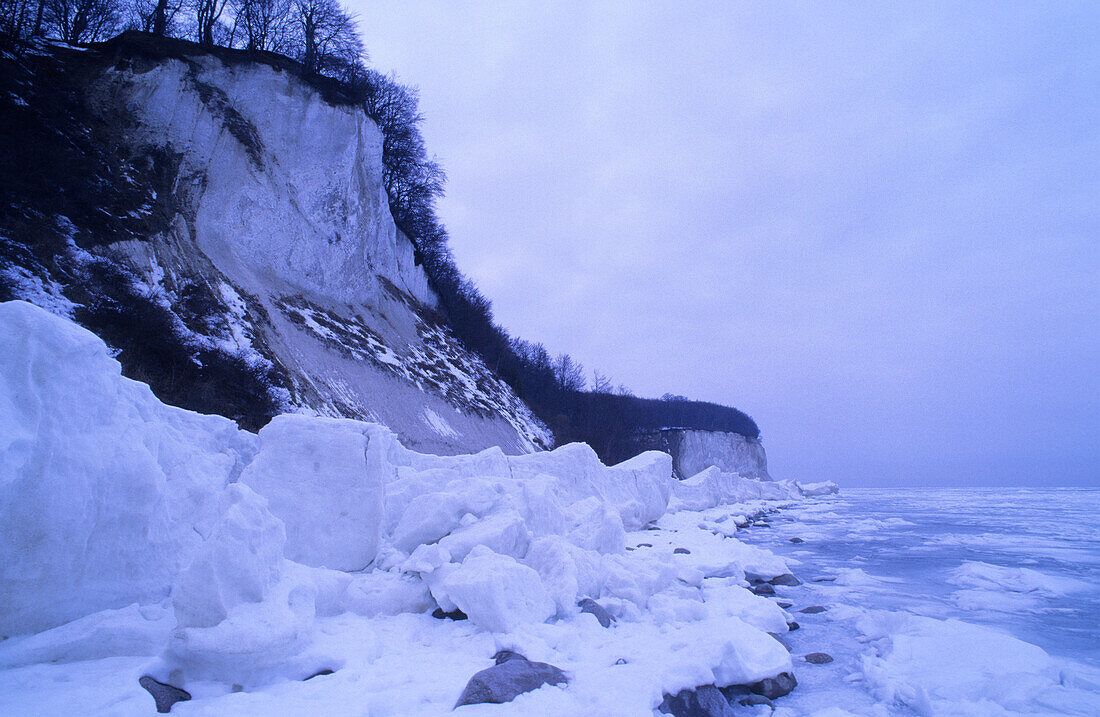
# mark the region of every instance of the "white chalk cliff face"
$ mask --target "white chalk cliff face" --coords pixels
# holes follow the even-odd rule
[[[671,429],[663,432],[668,450],[674,458],[674,464],[677,475],[683,478],[694,476],[712,466],[724,473],[732,473],[763,480],[772,480],[767,469],[766,453],[759,440],[746,437],[737,433],[686,429]]]
[[[280,365],[290,379],[288,406],[308,409],[324,415],[357,417],[386,424],[411,446],[442,454],[500,445],[511,454],[547,446],[549,433],[503,382],[463,348],[433,313],[437,300],[407,238],[397,230],[390,212],[382,175],[382,136],[375,123],[356,107],[330,105],[317,91],[291,74],[259,63],[225,64],[213,55],[180,59],[122,62],[100,74],[87,94],[107,114],[125,108],[132,126],[125,131],[132,146],[161,148],[179,161],[170,204],[176,215],[167,230],[147,241],[118,242],[99,251],[139,271],[152,291],[171,303],[179,302],[189,284],[201,283],[226,307],[222,340],[239,354]]]

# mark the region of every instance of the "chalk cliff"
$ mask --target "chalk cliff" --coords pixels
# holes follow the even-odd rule
[[[274,413],[288,410],[365,419],[386,424],[413,448],[434,453],[466,452],[496,445],[513,454],[550,446],[551,435],[504,382],[454,338],[410,242],[394,225],[384,184],[381,131],[359,106],[338,102],[288,68],[209,52],[178,41],[165,52],[123,39],[79,53],[59,47],[31,60],[6,59],[8,76],[22,72],[11,114],[39,113],[38,122],[51,120],[47,105],[72,102],[97,150],[125,157],[120,170],[104,182],[136,188],[129,208],[103,208],[131,224],[117,232],[60,211],[41,218],[58,230],[52,248],[24,237],[25,252],[9,251],[0,263],[0,294],[26,299],[80,320],[90,313],[101,317],[105,294],[91,277],[109,270],[136,287],[136,293],[169,310],[171,328],[186,344],[207,350],[190,360],[203,364],[205,356],[225,357],[274,377]],[[47,71],[65,78],[64,94],[42,88]],[[156,365],[132,370],[158,389]],[[61,132],[80,132],[80,125],[67,116]],[[0,236],[18,235],[18,228],[0,227]],[[216,401],[190,408],[219,410]]]
[[[772,480],[767,469],[766,453],[759,439],[747,437],[737,433],[680,428],[669,428],[647,434],[641,443],[646,447],[667,452],[673,457],[674,473],[680,479],[689,478],[712,466],[724,473],[734,473],[761,480]]]

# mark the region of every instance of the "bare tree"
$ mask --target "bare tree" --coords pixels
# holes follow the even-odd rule
[[[242,33],[245,49],[253,51],[267,51],[288,54],[293,51],[291,18],[295,8],[291,0],[232,0],[232,8],[235,18],[236,29]]]
[[[224,11],[228,4],[228,0],[190,0],[195,19],[195,40],[205,46],[209,47],[215,44],[215,30]]]
[[[177,16],[183,8],[184,0],[132,0],[128,9],[128,19],[127,26],[133,29],[138,29],[161,36],[174,35]]]
[[[23,39],[42,34],[44,27],[44,15],[46,8],[46,0],[0,0],[0,34],[15,39]]]
[[[582,391],[585,387],[586,382],[582,365],[572,359],[569,355],[563,353],[558,355],[554,365],[554,376],[561,391]]]
[[[328,67],[356,61],[362,54],[362,43],[357,32],[354,18],[335,0],[295,0],[292,22],[296,32],[300,53],[300,60],[308,73],[316,73]]]
[[[613,391],[613,387],[611,382],[607,376],[594,369],[593,372],[593,383],[592,392],[602,394],[611,394]]]
[[[94,42],[106,39],[117,31],[121,22],[121,15],[118,0],[47,0],[45,11],[45,25],[48,32],[62,40],[72,43]]]

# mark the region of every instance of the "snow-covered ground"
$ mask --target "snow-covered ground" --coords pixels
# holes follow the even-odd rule
[[[25,302],[0,303],[0,602],[0,715],[152,715],[154,699],[138,682],[146,677],[186,690],[192,698],[171,707],[179,715],[430,715],[434,714],[653,715],[667,696],[710,685],[768,692],[767,681],[799,680],[796,690],[767,704],[729,706],[733,714],[833,717],[888,714],[965,715],[1100,714],[1100,665],[1095,651],[1099,554],[1094,526],[1100,491],[1066,493],[1059,505],[1048,496],[888,496],[875,500],[830,495],[834,486],[755,481],[712,469],[675,482],[669,456],[654,451],[608,468],[583,444],[515,457],[493,448],[474,455],[443,457],[411,452],[381,425],[296,414],[278,417],[256,436],[239,430],[230,421],[162,405],[144,385],[125,379],[102,340]],[[562,669],[568,682],[529,691],[504,704],[456,705],[473,674],[490,667],[501,649]]]
[[[784,560],[728,536],[768,501],[801,496],[794,483],[764,483],[711,471],[684,485],[672,480],[670,456],[652,451],[613,467],[603,466],[589,447],[576,443],[552,451],[511,457],[494,448],[469,456],[442,457],[408,451],[385,427],[351,420],[298,415],[279,416],[256,436],[223,419],[161,405],[145,385],[123,378],[107,346],[93,334],[25,302],[0,303],[0,471],[0,635],[0,714],[150,714],[153,700],[137,681],[147,676],[187,691],[194,699],[175,705],[176,714],[449,714],[471,675],[491,665],[494,654],[505,648],[565,670],[570,682],[521,695],[506,707],[463,706],[465,713],[578,714],[649,714],[667,695],[702,685],[749,686],[792,672],[791,656],[774,636],[787,630],[787,617],[775,603],[748,590],[749,583],[789,574]],[[599,602],[595,614],[580,610],[585,597]],[[437,619],[435,609],[468,619]]]

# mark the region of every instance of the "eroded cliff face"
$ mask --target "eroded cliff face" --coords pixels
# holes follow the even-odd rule
[[[382,172],[382,133],[358,106],[334,104],[292,72],[260,62],[234,62],[199,52],[157,58],[121,46],[87,52],[102,55],[100,64],[83,58],[64,61],[84,64],[80,102],[93,121],[108,128],[110,148],[133,158],[120,181],[147,182],[143,199],[127,213],[144,230],[98,235],[60,215],[52,220],[76,238],[42,266],[3,266],[15,295],[81,318],[72,306],[98,298],[70,293],[63,276],[103,261],[133,273],[143,294],[172,312],[171,323],[193,343],[213,346],[245,364],[269,366],[278,378],[279,409],[367,419],[388,425],[409,445],[425,452],[456,453],[498,445],[508,452],[526,452],[551,445],[550,434],[502,380],[458,343],[441,315],[424,271],[416,263],[412,243],[398,231],[390,213]],[[141,172],[141,158],[155,170]]]
[[[677,428],[671,428],[655,432],[647,436],[645,443],[647,447],[667,452],[672,456],[675,476],[682,480],[691,477],[712,466],[724,473],[736,473],[746,477],[762,480],[773,480],[768,472],[766,454],[763,446],[758,439],[748,438],[739,433]]]

